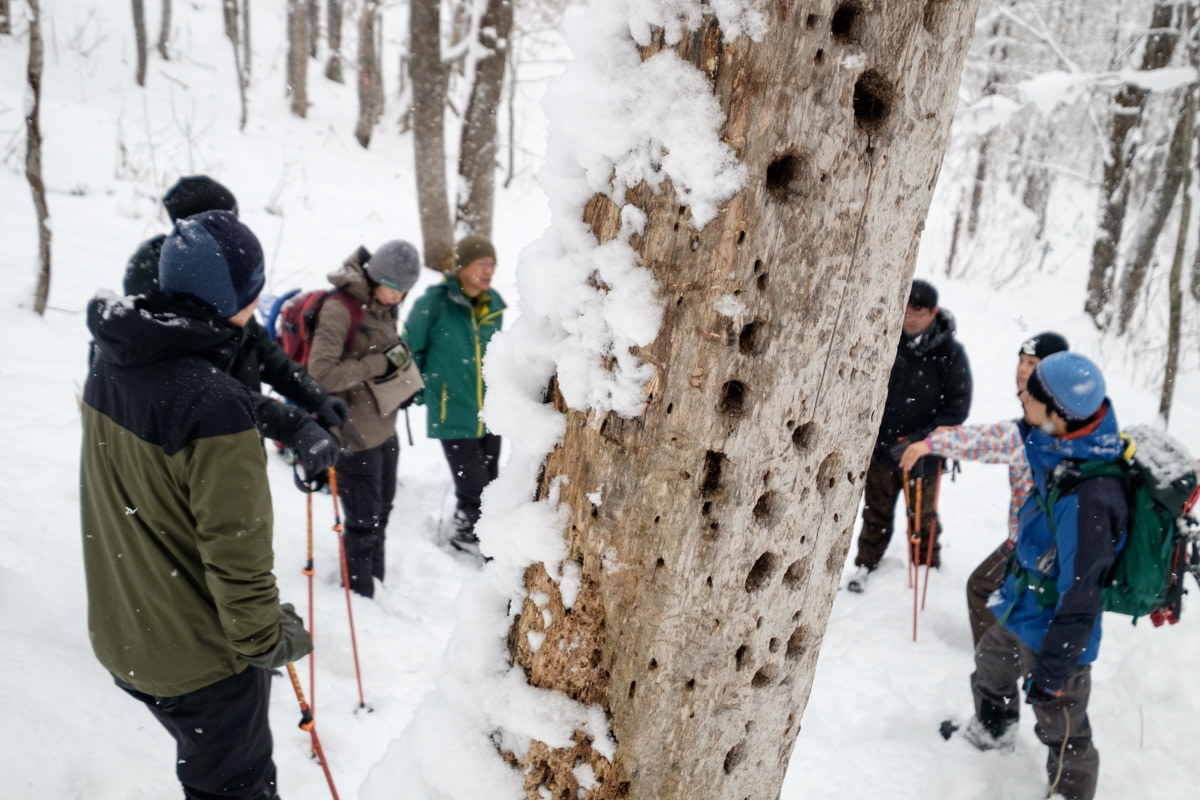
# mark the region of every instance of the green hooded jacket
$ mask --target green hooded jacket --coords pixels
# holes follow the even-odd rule
[[[480,416],[486,391],[481,366],[490,339],[501,326],[505,303],[496,291],[485,291],[473,302],[464,294],[457,277],[448,276],[443,282],[429,288],[414,304],[407,318],[402,338],[408,343],[425,383],[423,401],[427,409],[427,436],[441,440],[479,438],[486,434],[487,430]]]

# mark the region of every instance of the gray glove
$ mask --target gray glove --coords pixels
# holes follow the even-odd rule
[[[265,653],[253,656],[238,654],[242,659],[254,667],[266,670],[276,669],[301,659],[313,651],[313,644],[309,633],[305,630],[303,621],[296,613],[292,604],[284,602],[281,606],[281,618],[279,638],[275,647]]]
[[[303,468],[306,478],[312,479],[324,474],[335,464],[338,456],[338,443],[332,435],[313,419],[308,418],[297,432],[292,443],[292,447]]]

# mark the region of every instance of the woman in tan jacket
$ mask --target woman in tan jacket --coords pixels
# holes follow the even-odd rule
[[[368,598],[374,595],[374,578],[385,579],[384,545],[387,525],[395,494],[399,449],[396,425],[398,410],[412,399],[420,385],[414,387],[409,377],[415,373],[406,346],[400,343],[397,327],[397,308],[417,280],[420,270],[420,257],[411,243],[393,240],[381,246],[374,255],[360,247],[329,279],[335,290],[320,307],[308,363],[309,373],[326,389],[347,401],[350,421],[344,428],[343,447],[335,468],[345,519],[345,552],[350,589]]]

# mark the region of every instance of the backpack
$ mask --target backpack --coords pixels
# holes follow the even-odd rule
[[[1082,461],[1051,477],[1046,505],[1052,510],[1058,497],[1088,478],[1102,476],[1120,477],[1124,482],[1129,503],[1128,532],[1107,577],[1103,595],[1104,610],[1139,618],[1148,614],[1156,627],[1165,622],[1176,624],[1182,612],[1183,574],[1189,570],[1200,582],[1200,559],[1196,543],[1197,523],[1188,515],[1198,499],[1196,463],[1180,442],[1162,431],[1146,426],[1133,426],[1121,434],[1128,447],[1118,461]]]
[[[343,303],[350,315],[350,323],[343,349],[350,350],[362,320],[363,310],[361,304],[340,289],[325,290],[314,290],[290,296],[278,313],[278,332],[281,345],[289,359],[307,367],[318,315],[326,300],[332,297]]]

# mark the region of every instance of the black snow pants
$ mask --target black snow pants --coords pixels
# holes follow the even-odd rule
[[[501,437],[490,433],[480,438],[442,440],[442,447],[451,470],[455,487],[457,510],[473,532],[480,515],[482,490],[498,475]]]
[[[865,484],[865,499],[855,564],[874,570],[884,555],[892,536],[896,500],[904,491],[904,473],[872,460],[868,469]],[[936,499],[938,475],[936,469],[930,468],[927,475],[909,475],[908,495],[909,501],[916,504],[916,484],[921,483],[921,508],[919,540],[916,562],[923,565],[930,560],[929,537],[934,530],[931,566],[940,567],[940,542],[941,528],[936,511]],[[934,459],[925,459],[917,464],[921,466]],[[914,515],[912,509],[907,509],[912,522]],[[906,541],[905,547],[913,546]]]
[[[385,580],[385,544],[386,530],[395,495],[399,453],[399,440],[394,436],[380,446],[355,453],[341,453],[335,468],[344,517],[346,565],[350,588],[355,592],[368,598],[374,595],[374,579]]]
[[[145,705],[177,742],[177,774],[188,800],[278,800],[275,765],[272,758],[273,743],[268,717],[271,672],[250,667],[237,674],[183,695],[168,697],[148,695],[115,678],[116,685]]]

